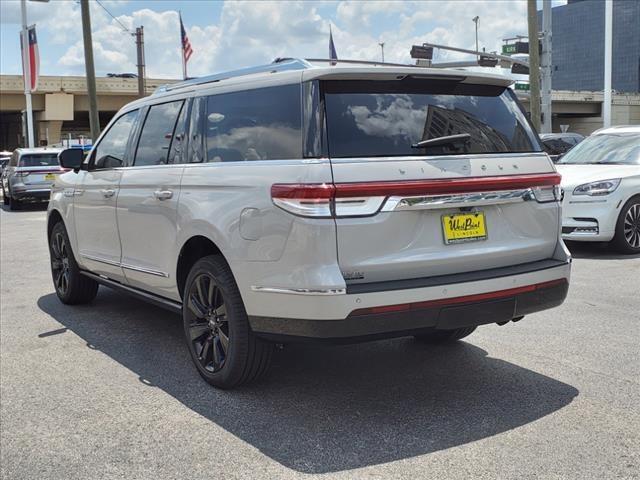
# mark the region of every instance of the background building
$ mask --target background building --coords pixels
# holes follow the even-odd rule
[[[32,96],[34,119],[34,140],[37,145],[55,144],[70,136],[75,139],[83,136],[90,139],[89,114],[89,104],[85,77],[71,76],[40,76],[38,89]],[[22,75],[0,75],[0,150],[12,150],[25,144],[24,133],[26,129],[23,113],[26,107]],[[137,78],[99,77],[96,79],[100,125],[102,130],[122,106],[138,98]],[[146,93],[151,94],[157,87],[177,80],[146,79]]]
[[[603,91],[604,81],[605,0],[568,0],[568,4],[552,8],[552,90],[585,91]],[[613,0],[613,53],[612,86],[615,91],[622,93],[640,93],[640,0]],[[542,26],[542,15],[539,11],[538,25]]]

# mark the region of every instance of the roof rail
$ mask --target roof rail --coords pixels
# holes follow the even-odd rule
[[[312,67],[305,59],[289,58],[276,58],[272,63],[260,66],[250,67],[240,69],[191,79],[176,83],[161,86],[155,90],[154,94],[171,91],[197,85],[216,82],[230,78],[248,75],[258,73],[273,73],[291,70],[302,70]]]
[[[325,62],[335,64],[348,64],[359,65],[357,64],[368,65],[392,66],[399,67],[417,67],[413,64],[406,64],[385,62],[371,61],[362,60],[342,59],[331,59],[311,58],[307,58],[306,61],[309,62]]]

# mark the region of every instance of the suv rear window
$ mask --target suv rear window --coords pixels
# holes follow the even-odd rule
[[[326,81],[323,85],[327,122],[329,152],[332,157],[359,157],[467,154],[472,153],[495,153],[540,151],[540,145],[513,93],[507,88],[493,86],[464,84],[452,81],[421,80],[409,78],[401,81]],[[451,144],[442,144],[416,148],[411,147],[420,141],[459,134],[469,134],[468,140]]]
[[[48,154],[31,154],[23,155],[20,159],[19,167],[39,167],[58,166],[59,164],[57,154],[53,153]]]

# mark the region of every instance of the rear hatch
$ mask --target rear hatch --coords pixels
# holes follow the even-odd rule
[[[46,153],[40,153],[26,154],[22,155],[16,172],[16,176],[21,178],[25,186],[29,189],[45,189],[51,187],[58,175],[65,171],[60,167],[57,156],[57,152],[48,152]]]
[[[347,284],[391,281],[463,273],[528,263],[552,258],[558,240],[559,216],[559,176],[540,145],[512,91],[503,84],[475,84],[456,77],[427,78],[407,76],[391,80],[327,80],[321,82],[326,115],[327,143],[334,176],[338,260]]]

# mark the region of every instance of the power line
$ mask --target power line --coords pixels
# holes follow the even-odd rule
[[[95,0],[98,5],[109,15],[124,29],[124,31],[132,35],[135,35],[119,20],[98,0]]]

